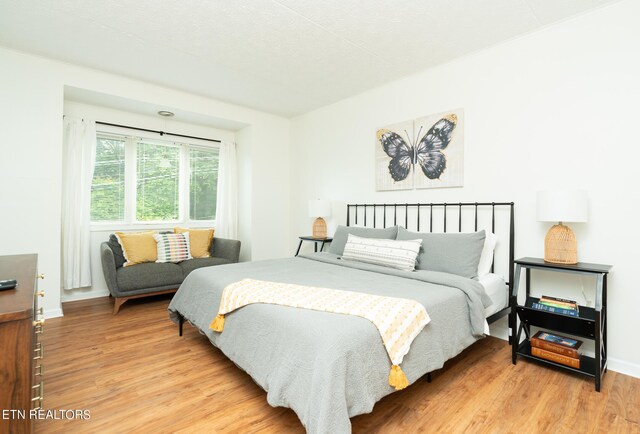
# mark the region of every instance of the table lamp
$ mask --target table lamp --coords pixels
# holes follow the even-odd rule
[[[313,224],[313,228],[312,235],[313,238],[327,238],[327,228],[326,223],[323,217],[327,217],[331,215],[331,205],[330,201],[326,200],[316,200],[309,200],[309,217],[316,218]]]
[[[588,215],[588,205],[587,192],[582,190],[551,190],[537,192],[537,221],[559,222],[551,227],[547,233],[545,239],[544,262],[564,264],[577,264],[577,240],[573,231],[562,222],[586,222]]]

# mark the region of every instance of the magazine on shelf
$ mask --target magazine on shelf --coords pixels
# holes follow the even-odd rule
[[[579,316],[578,311],[573,309],[566,309],[547,305],[536,302],[533,302],[531,307],[534,309],[553,313],[566,315],[575,317]]]
[[[577,301],[573,300],[566,299],[560,298],[544,295],[543,296],[542,294],[541,299],[545,299],[558,302],[564,303],[573,304],[577,305]]]
[[[539,303],[549,306],[556,307],[564,309],[572,309],[578,311],[579,309],[577,302],[564,299],[559,299],[543,295],[539,300]]]
[[[578,369],[580,368],[580,358],[574,358],[535,347],[531,347],[531,354],[534,356],[551,361]]]
[[[580,358],[582,341],[543,331],[538,331],[530,340],[531,346],[564,355],[569,357]]]

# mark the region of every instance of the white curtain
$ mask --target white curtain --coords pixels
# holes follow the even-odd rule
[[[220,146],[217,194],[215,235],[222,238],[237,239],[238,223],[238,179],[237,170],[236,147],[235,143],[229,142],[222,142]]]
[[[63,286],[65,290],[83,287],[91,286],[90,249],[90,213],[91,187],[95,163],[96,143],[96,127],[94,121],[65,117],[64,122],[62,214],[62,250]]]

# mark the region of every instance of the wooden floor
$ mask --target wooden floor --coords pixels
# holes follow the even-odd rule
[[[304,429],[292,410],[268,406],[266,393],[191,326],[185,325],[184,337],[178,337],[177,328],[169,319],[166,310],[171,296],[162,296],[149,300],[133,300],[125,304],[117,316],[112,316],[112,300],[105,298],[64,304],[65,317],[47,320],[44,337],[45,359],[45,409],[90,409],[90,420],[45,420],[36,422],[36,433],[97,432],[101,433],[150,432],[211,433],[303,433]],[[502,340],[487,338],[476,343],[434,375],[432,384],[423,380],[380,401],[371,413],[352,418],[353,433],[426,433],[459,432],[484,433],[618,432],[640,433],[640,380],[610,371],[605,375],[601,393],[595,393],[592,380],[524,361],[512,366],[510,359],[510,347]]]

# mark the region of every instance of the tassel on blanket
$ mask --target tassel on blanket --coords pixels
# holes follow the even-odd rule
[[[404,373],[398,365],[392,365],[391,370],[389,376],[389,385],[393,386],[397,390],[401,390],[407,387],[409,383]]]
[[[211,329],[217,332],[222,332],[224,328],[224,315],[218,314],[215,318],[210,325]]]

